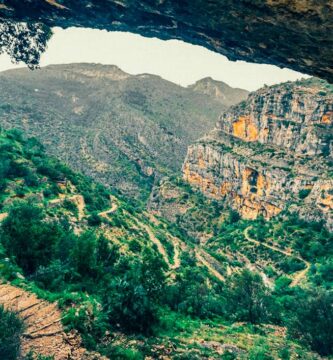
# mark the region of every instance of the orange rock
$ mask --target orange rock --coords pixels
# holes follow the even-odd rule
[[[259,132],[257,127],[254,123],[250,116],[240,116],[237,121],[236,120],[233,124],[233,135],[246,141],[254,141],[258,140]]]
[[[327,124],[331,124],[333,121],[333,112],[328,112],[322,116],[321,121],[322,123]]]
[[[199,168],[203,169],[206,168],[206,164],[204,160],[203,161],[203,156],[201,152],[200,152],[198,156],[198,164]]]
[[[231,191],[232,187],[232,184],[229,182],[225,182],[221,184],[220,189],[220,193],[223,197],[224,196]]]

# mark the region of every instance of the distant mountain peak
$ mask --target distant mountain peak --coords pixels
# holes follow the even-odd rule
[[[224,82],[216,80],[211,77],[206,77],[199,80],[193,84],[187,87],[198,93],[201,93],[206,95],[213,96],[217,100],[224,104],[224,105],[229,106],[233,105],[246,99],[249,93],[248,91],[243,89],[233,88]]]
[[[200,79],[197,81],[192,86],[196,84],[205,83],[212,84],[216,84],[225,85],[231,88],[229,85],[222,81],[220,81],[216,80],[209,76],[207,77],[203,77],[205,78]]]

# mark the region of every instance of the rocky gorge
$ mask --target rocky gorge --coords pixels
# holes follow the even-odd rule
[[[315,221],[324,220],[328,227],[333,230],[333,181],[332,177],[333,135],[333,95],[332,86],[319,79],[313,78],[292,83],[290,82],[270,87],[265,87],[249,95],[248,99],[232,107],[222,114],[214,130],[189,147],[186,159],[183,166],[183,176],[185,180],[208,196],[217,200],[224,199],[246,219],[256,219],[259,215],[269,219],[286,209],[296,212],[306,220]]]

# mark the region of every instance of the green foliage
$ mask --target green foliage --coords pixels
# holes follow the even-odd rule
[[[300,199],[304,199],[310,194],[311,190],[312,189],[301,189],[299,192],[299,197]]]
[[[218,315],[225,315],[225,299],[221,288],[219,284],[210,285],[207,281],[207,274],[203,273],[202,270],[196,267],[195,262],[191,266],[190,259],[183,258],[182,263],[184,267],[183,271],[177,275],[176,282],[169,286],[166,298],[167,303],[173,310],[181,312],[185,314],[202,318],[213,318]],[[187,266],[183,262],[187,260],[189,262]]]
[[[33,204],[26,202],[17,202],[10,210],[9,215],[3,223],[0,234],[0,240],[7,252],[9,256],[13,258],[19,266],[23,269],[26,274],[31,274],[35,272],[39,266],[44,266],[48,264],[54,253],[56,245],[62,235],[61,231],[55,223],[44,221],[44,215],[41,208]]]
[[[332,295],[328,292],[315,294],[290,285],[295,272],[304,269],[305,263],[301,258],[312,262],[307,282],[329,289],[332,285],[332,235],[319,225],[306,223],[289,214],[284,214],[270,222],[260,219],[252,222],[241,220],[237,214],[224,208],[222,204],[205,198],[181,184],[179,203],[190,204],[188,212],[178,217],[178,225],[162,220],[159,226],[150,224],[140,204],[118,200],[118,210],[105,219],[98,215],[99,211],[110,207],[110,192],[81,175],[76,174],[58,161],[46,157],[36,141],[25,139],[19,131],[0,133],[0,176],[0,200],[6,200],[5,210],[10,215],[1,222],[0,241],[0,270],[3,277],[12,281],[20,272],[25,275],[24,285],[42,297],[57,301],[66,312],[64,323],[67,329],[78,329],[87,349],[98,349],[114,359],[141,359],[149,353],[147,349],[124,346],[115,342],[107,345],[100,343],[107,331],[113,333],[123,332],[129,338],[166,333],[183,334],[191,321],[197,325],[206,322],[218,328],[221,321],[240,321],[254,324],[243,330],[267,340],[255,342],[248,355],[250,359],[272,359],[269,336],[262,324],[268,323],[287,326],[290,337],[324,354],[331,354],[331,311]],[[181,267],[172,271],[170,278],[165,263],[143,229],[133,228],[136,219],[152,227],[166,250],[172,263],[174,251],[170,235],[178,236],[181,241]],[[80,222],[67,214],[78,212],[73,202],[65,200],[51,206],[49,199],[36,196],[34,201],[27,199],[29,192],[54,196],[61,192],[66,196],[75,193],[84,193],[90,215]],[[195,257],[200,232],[212,235],[202,246],[212,267],[228,279],[221,282]],[[276,285],[270,289],[264,285],[261,275],[244,270],[245,264],[242,255],[265,272]],[[112,227],[120,229],[119,248],[103,235],[104,228],[113,231]],[[280,346],[273,350],[282,359],[288,359],[294,351],[288,351]],[[295,253],[290,257],[262,245],[269,244]],[[207,352],[189,349],[187,358],[195,358]],[[246,240],[245,228],[251,237],[261,243]],[[78,234],[73,230],[79,223],[82,229]],[[24,199],[15,201],[11,198],[19,195]],[[56,185],[60,179],[62,186]],[[232,276],[227,273],[231,268]]]
[[[141,262],[136,261],[132,263],[122,278],[118,277],[112,280],[106,292],[104,301],[106,310],[109,315],[110,322],[115,325],[118,324],[126,331],[134,331],[148,334],[152,332],[153,328],[158,322],[158,309],[161,302],[166,280],[163,270],[165,266],[164,262],[150,251],[146,251]]]
[[[73,202],[67,199],[65,199],[62,205],[63,207],[64,208],[75,215],[77,218],[78,216],[78,210],[77,205]]]
[[[263,282],[259,274],[253,273],[247,270],[244,270],[240,273],[236,273],[228,280],[227,289],[227,295],[228,313],[233,318],[239,321],[247,321],[253,324],[266,323],[270,318],[270,312],[272,308],[270,292]]]
[[[89,216],[88,220],[88,224],[91,226],[97,226],[101,224],[102,223],[102,219],[98,214],[98,212],[94,211],[96,212],[91,212],[93,213]]]
[[[311,291],[305,291],[300,293],[295,300],[295,304],[293,311],[290,315],[291,317],[288,323],[288,330],[290,335],[298,339],[311,347],[315,351],[324,356],[333,355],[333,291],[315,290]]]
[[[140,351],[133,349],[129,348],[125,348],[121,346],[117,345],[112,345],[112,344],[103,349],[102,353],[106,356],[111,359],[118,360],[144,360],[144,356]]]
[[[21,360],[54,360],[54,357],[52,356],[44,356],[36,353],[32,351],[31,351]]]
[[[67,330],[75,329],[79,331],[82,337],[85,347],[89,349],[96,349],[97,345],[97,341],[103,337],[105,333],[108,328],[107,317],[105,313],[101,311],[101,304],[97,302],[94,298],[84,296],[84,300],[75,306],[78,308],[72,308],[67,311],[62,323],[66,326]]]
[[[140,253],[142,249],[142,247],[140,243],[140,242],[135,239],[133,240],[129,243],[129,250],[135,253]]]
[[[75,245],[72,252],[71,257],[73,260],[73,267],[81,276],[86,277],[84,276],[94,275],[93,273],[96,268],[97,264],[96,260],[96,253],[97,245],[96,247],[97,240],[95,234],[92,232],[85,232],[79,237],[78,237]]]
[[[23,326],[22,322],[14,313],[6,311],[1,305],[0,308],[0,358],[8,360],[16,360],[20,352],[20,337],[23,332]]]
[[[5,53],[9,55],[14,63],[23,62],[32,69],[37,68],[39,64],[41,54],[46,50],[47,43],[52,34],[51,29],[44,24],[40,23],[21,23],[8,20],[2,20],[0,26],[0,54]]]
[[[267,344],[263,341],[257,341],[251,349],[248,355],[248,359],[251,360],[274,360],[274,359],[271,354],[271,350]]]

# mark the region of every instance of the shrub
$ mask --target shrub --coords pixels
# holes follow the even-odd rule
[[[304,199],[310,194],[311,190],[309,189],[302,189],[300,190],[298,195],[300,199]]]
[[[63,203],[63,207],[67,210],[73,214],[74,214],[74,216],[78,217],[78,210],[77,206],[74,202],[69,200],[70,199],[65,199]]]
[[[13,313],[7,311],[0,305],[0,359],[12,360],[16,360],[20,352],[20,337],[23,331],[23,324],[19,318]]]
[[[115,325],[119,324],[126,332],[137,332],[147,334],[151,333],[154,327],[159,321],[159,307],[164,290],[166,281],[164,273],[165,263],[158,257],[154,256],[152,252],[148,251],[144,254],[143,261],[137,261],[131,264],[127,272],[120,278],[114,278],[109,287],[105,293],[104,306],[109,315],[110,322]]]
[[[98,214],[98,212],[94,211],[96,212],[94,212],[89,216],[88,221],[88,225],[93,226],[97,226],[101,224],[102,223],[102,219],[101,218]]]
[[[270,292],[268,288],[264,284],[259,274],[253,273],[247,270],[244,270],[240,273],[234,274],[228,282],[228,287],[226,291],[226,295],[229,313],[234,318],[240,321],[247,321],[254,324],[257,324],[268,321],[270,317],[270,312],[273,307],[271,303]]]
[[[305,344],[310,345],[313,350],[324,356],[333,355],[333,292],[320,290],[318,291],[309,291],[299,294],[297,299],[295,299],[295,305],[292,312],[290,321],[288,323],[288,333],[292,336],[298,339]]]
[[[0,239],[8,255],[14,259],[19,266],[23,269],[26,274],[31,274],[35,272],[39,266],[45,266],[51,261],[55,248],[57,242],[61,235],[60,227],[55,223],[45,222],[42,209],[37,206],[30,203],[21,201],[15,204],[9,211],[9,215],[2,224],[2,228],[0,234]]]

